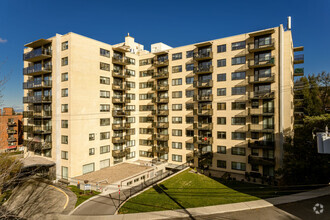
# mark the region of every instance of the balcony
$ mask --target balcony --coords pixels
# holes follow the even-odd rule
[[[304,54],[298,54],[300,55],[295,55],[294,58],[294,64],[300,64],[304,63]]]
[[[154,139],[158,141],[168,141],[169,139],[169,135],[167,134],[155,134],[153,135],[153,139]]]
[[[112,89],[114,90],[118,90],[123,91],[127,89],[126,85],[122,84],[112,84]]]
[[[274,108],[264,108],[260,107],[262,108],[249,108],[248,114],[251,115],[274,115]]]
[[[203,74],[212,73],[213,71],[213,66],[211,65],[209,66],[204,66],[194,67],[193,73],[198,74]]]
[[[28,97],[23,97],[23,103],[50,103],[52,100],[52,96],[26,96]]]
[[[270,50],[274,50],[275,48],[275,39],[273,38],[268,42],[266,43],[261,45],[261,44],[249,43],[248,45],[248,49],[250,53],[258,52],[261,51]]]
[[[164,116],[169,115],[169,110],[153,110],[153,115]]]
[[[126,143],[125,137],[124,139],[123,137],[125,136],[122,135],[120,136],[118,136],[112,137],[112,143],[117,144],[122,144]]]
[[[299,107],[294,107],[294,113],[297,114],[304,114],[304,107],[301,107],[297,106]]]
[[[207,95],[200,95],[194,96],[194,101],[203,102],[209,102],[213,101],[213,95],[211,94]]]
[[[169,98],[167,97],[153,97],[153,102],[156,103],[168,103],[169,102]]]
[[[23,118],[32,118],[33,116],[33,111],[23,111]]]
[[[268,124],[249,124],[248,126],[248,130],[251,132],[274,132],[274,125]]]
[[[125,101],[124,97],[113,97],[112,100],[113,104],[124,104],[125,102]]]
[[[266,59],[250,59],[248,60],[248,64],[249,68],[255,68],[266,67],[270,67],[275,65],[275,60],[274,56],[272,56]]]
[[[304,68],[295,68],[294,71],[294,76],[304,76]]]
[[[248,158],[248,163],[258,165],[271,166],[275,165],[275,158],[270,158],[257,156],[249,155]]]
[[[125,124],[123,123],[119,123],[121,124],[112,124],[112,129],[115,130],[125,130]]]
[[[125,117],[130,115],[130,111],[117,110],[113,110],[112,113],[113,117]]]
[[[213,137],[198,136],[197,139],[197,144],[206,144],[208,145],[213,144]]]
[[[213,153],[212,151],[208,151],[194,150],[194,157],[196,157],[200,159],[205,159],[203,158],[208,159],[212,159],[213,157]]]
[[[213,114],[213,109],[211,108],[209,109],[200,109],[196,110],[196,112],[195,113],[199,116],[212,116]]]
[[[198,130],[212,130],[213,128],[213,123],[197,123],[197,126],[196,126]]]
[[[39,49],[34,49],[31,51],[23,54],[23,60],[25,61],[32,62],[36,62],[45,59],[51,58],[51,50],[43,48],[37,48]]]
[[[193,86],[193,87],[198,88],[206,88],[213,87],[213,80],[210,80],[206,81],[194,81]]]
[[[169,90],[169,85],[165,85],[159,84],[158,85],[154,85],[153,88],[153,90],[160,91],[165,91]]]
[[[165,154],[169,152],[169,147],[167,146],[152,146],[152,152],[154,153],[161,154]]]
[[[8,129],[7,132],[9,134],[16,134],[17,132],[17,130],[12,129]]]
[[[127,78],[130,76],[126,74],[125,74],[123,70],[112,70],[112,76],[114,77],[123,78]]]
[[[260,91],[250,92],[249,94],[249,98],[252,99],[274,99],[275,97],[275,93],[274,91],[270,91],[266,90],[267,91]]]
[[[16,126],[18,124],[16,122],[12,121],[8,121],[7,124],[7,126],[11,127],[12,126]]]
[[[39,142],[35,141],[24,140],[23,145],[27,147],[29,151],[42,150],[47,150],[52,148],[52,142],[50,141],[43,141]]]
[[[152,78],[157,79],[162,79],[170,77],[169,76],[169,75],[168,71],[160,71],[158,72],[154,72]]]
[[[169,122],[153,122],[153,126],[157,128],[169,128]]]
[[[250,83],[271,83],[275,82],[275,77],[273,72],[269,77],[264,77],[260,78],[255,76],[249,76],[248,81]]]
[[[52,69],[52,65],[48,64],[48,65],[35,64],[35,65],[29,67],[23,68],[23,75],[27,75],[32,76],[42,74],[51,73]]]
[[[249,141],[248,146],[250,148],[265,149],[274,149],[275,147],[275,142],[273,141]]]
[[[112,156],[117,158],[121,158],[126,156],[126,155],[130,154],[130,148],[124,148],[126,149],[116,150],[112,150]]]
[[[169,60],[167,59],[159,59],[161,60],[155,59],[153,65],[155,67],[160,67],[167,66],[169,64]]]
[[[294,101],[303,101],[304,99],[304,95],[302,94],[295,94],[294,97]]]
[[[25,125],[23,127],[23,132],[29,132],[29,133],[33,132],[33,126],[29,126]]]
[[[33,126],[33,133],[40,134],[50,134],[52,131],[52,126]]]
[[[124,56],[122,56],[114,55],[112,58],[113,65],[114,64],[122,65],[126,65],[130,64],[128,59]]]
[[[43,81],[28,81],[23,83],[23,89],[34,89],[51,88],[52,86],[52,81],[50,80],[45,80]]]
[[[31,117],[36,118],[51,118],[52,116],[52,111],[44,111],[38,112],[40,111],[34,111],[33,114],[33,116]]]
[[[18,140],[14,137],[10,137],[6,140],[9,142],[16,142]]]
[[[211,51],[205,52],[207,51],[203,52],[199,51],[200,52],[194,53],[194,60],[197,61],[212,59],[213,57],[213,53]]]

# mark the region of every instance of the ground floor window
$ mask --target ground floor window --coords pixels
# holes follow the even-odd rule
[[[95,166],[94,163],[90,163],[90,164],[83,165],[83,174],[89,173],[94,171],[95,170]]]
[[[101,160],[100,163],[100,169],[107,167],[111,166],[110,165],[110,159],[104,159],[106,160]]]
[[[63,167],[61,167],[62,169],[61,171],[62,175],[62,179],[68,179],[68,167],[61,166]]]
[[[246,169],[246,164],[245,163],[237,162],[232,162],[232,169],[235,170],[240,170],[245,171]]]

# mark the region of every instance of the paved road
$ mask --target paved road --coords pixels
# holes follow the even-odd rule
[[[192,218],[176,218],[176,220],[186,220],[190,219],[203,220],[227,220],[231,219],[244,220],[254,220],[261,219],[259,220],[274,219],[287,220],[291,219],[322,220],[330,220],[330,196],[324,196],[318,198],[305,200],[297,202],[279,205],[274,207],[263,208],[245,211],[240,211],[220,214],[206,215],[196,217]],[[313,208],[316,203],[322,204],[324,208],[323,213],[318,215],[314,213]]]

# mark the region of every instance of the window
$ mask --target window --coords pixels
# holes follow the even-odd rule
[[[182,85],[182,78],[177,78],[179,79],[172,79],[172,84],[173,86]]]
[[[100,121],[100,126],[106,126],[110,125],[110,118],[101,118]]]
[[[195,96],[194,95],[194,90],[186,90],[186,96],[187,98]]]
[[[89,154],[90,156],[95,154],[95,148],[89,148]]]
[[[100,90],[100,98],[110,98],[110,91]]]
[[[62,73],[61,76],[61,81],[63,82],[64,81],[68,81],[68,73],[66,72],[64,73]]]
[[[253,148],[251,150],[251,154],[255,156],[259,156],[259,149]]]
[[[110,112],[110,104],[101,104],[100,107],[100,112]]]
[[[172,136],[182,136],[182,130],[180,129],[172,129]]]
[[[142,59],[144,60],[140,60],[140,66],[142,66],[146,65],[151,64],[151,59]]]
[[[127,111],[135,111],[135,105],[126,105],[125,107]]]
[[[192,51],[187,51],[186,54],[186,58],[190,58],[193,57],[194,51],[195,50],[190,50]]]
[[[94,133],[90,133],[89,136],[89,141],[91,141],[95,140],[95,134]]]
[[[217,51],[218,53],[225,52],[226,52],[226,44],[222,44],[224,45],[218,45],[217,47]]]
[[[129,76],[135,76],[135,70],[127,69],[126,70],[126,74]],[[130,59],[131,59],[131,58],[130,57]],[[135,60],[134,59],[134,61],[135,61]]]
[[[232,65],[245,64],[246,60],[246,57],[244,56],[240,56],[242,57],[233,57],[232,60]]]
[[[150,93],[146,93],[148,94],[140,94],[139,96],[139,100],[151,100],[153,98],[154,94]]]
[[[182,104],[173,104],[172,106],[172,110],[175,111],[181,111],[182,109]]]
[[[127,122],[128,123],[135,123],[135,117],[128,117],[126,118]]]
[[[246,77],[246,72],[233,72],[232,75],[232,80],[239,80],[247,78]]]
[[[246,121],[246,118],[244,117],[232,117],[232,125],[245,125]]]
[[[66,167],[62,166],[61,169],[61,173],[62,179],[68,179],[68,167]]]
[[[64,135],[61,135],[61,143],[64,144],[68,144],[68,136]]]
[[[148,70],[146,71],[140,71],[139,75],[141,76],[139,77],[145,77],[154,75],[153,74],[153,70]]]
[[[110,165],[110,159],[104,159],[106,160],[101,160],[100,163],[100,169],[107,167],[111,166]]]
[[[68,159],[68,151],[61,151],[61,159],[69,160]]]
[[[103,84],[110,85],[110,78],[108,77],[100,76],[100,84]]]
[[[131,147],[135,146],[135,140],[129,140],[131,141],[127,141],[126,144],[127,147]]]
[[[68,111],[68,104],[62,104],[61,107],[61,112],[63,113],[67,113]]]
[[[68,120],[61,120],[61,128],[68,128]]]
[[[105,49],[100,48],[100,55],[106,57],[110,57],[110,51]]]
[[[61,66],[65,66],[68,65],[68,57],[65,57],[61,59]]]
[[[135,94],[129,93],[127,93],[126,96],[128,98],[131,100],[135,100]]]
[[[101,70],[110,71],[110,64],[105,63],[101,62],[100,63],[100,68]]]
[[[245,140],[246,138],[246,133],[244,132],[232,132],[232,140]]]
[[[217,124],[221,125],[225,125],[226,123],[226,117],[217,117]]]
[[[226,103],[217,103],[217,110],[226,110]]]
[[[182,155],[178,155],[172,154],[172,161],[181,162],[182,162]]]
[[[226,146],[217,146],[217,153],[222,154],[226,154]]]
[[[193,150],[194,148],[194,144],[192,143],[186,143],[186,150]]]
[[[100,135],[100,140],[109,139],[110,139],[110,132],[101,132]]]
[[[259,101],[257,100],[252,100],[251,106],[253,109],[258,108],[259,108]]]
[[[172,123],[177,124],[182,124],[182,117],[172,117]]]
[[[244,102],[232,102],[232,110],[245,110],[246,108],[246,103]]]
[[[218,88],[217,91],[217,96],[226,96],[226,88]]]
[[[135,128],[130,128],[132,129],[128,129],[126,132],[127,135],[135,135]]]
[[[172,142],[172,148],[175,149],[182,149],[182,142]]]
[[[217,60],[217,67],[222,67],[226,66],[226,59],[219,59],[221,60]]]
[[[194,68],[194,64],[186,64],[186,71],[192,71]]]
[[[100,154],[102,154],[110,152],[110,145],[104,145],[106,146],[101,146],[100,149]]]
[[[240,87],[232,87],[232,95],[242,95],[246,94],[246,87],[244,86]]]
[[[68,97],[68,88],[64,88],[66,89],[62,89],[61,92],[61,96],[64,97]]]
[[[176,92],[172,92],[172,98],[182,98],[182,91],[174,91]]]
[[[257,132],[251,132],[251,139],[259,139],[259,133]]]
[[[221,73],[223,74],[217,74],[217,79],[218,83],[220,81],[226,81],[226,73]]]
[[[139,86],[140,89],[147,88],[152,88],[154,84],[153,82],[143,82],[145,83],[140,83]]]
[[[186,136],[189,137],[193,137],[194,135],[194,130],[186,130]]]
[[[133,58],[128,57],[126,58],[128,63],[128,64],[135,65],[135,59]]]
[[[194,108],[194,103],[186,103],[186,110],[193,110]]]
[[[182,65],[177,65],[179,66],[173,66],[172,69],[172,73],[175,73],[182,72]]]
[[[62,51],[69,49],[68,48],[68,41],[64,42],[62,44]]]
[[[186,124],[193,124],[194,122],[194,117],[186,117]]]
[[[193,84],[194,78],[195,77],[186,77],[186,84]]]
[[[182,53],[181,52],[179,53],[172,54],[172,60],[175,60],[182,59]]]
[[[217,160],[217,168],[226,168],[226,161],[224,160]]]
[[[245,163],[237,162],[232,162],[232,169],[235,170],[240,170],[245,171],[246,169],[246,164]]]
[[[218,131],[217,134],[217,139],[226,139],[226,132],[222,131]]]
[[[94,171],[95,170],[95,166],[94,163],[90,163],[90,164],[83,165],[83,174],[89,173]]]
[[[252,164],[251,167],[251,171],[258,172],[259,172],[259,165],[255,164]]]
[[[259,124],[259,116],[251,116],[251,123],[254,124]]]
[[[236,42],[232,43],[232,50],[243,49],[245,48],[246,44],[246,42],[244,41],[239,41],[241,42]]]

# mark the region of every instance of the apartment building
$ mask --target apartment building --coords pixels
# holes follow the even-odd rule
[[[144,46],[135,42],[134,38],[128,35],[123,43],[110,45],[73,33],[55,36],[48,39],[41,39],[25,45],[24,56],[24,114],[25,118],[24,137],[27,151],[46,157],[56,162],[57,170],[57,177],[66,179],[129,160],[163,160],[176,164],[189,162],[193,165],[217,171],[241,174],[252,173],[273,177],[275,170],[282,166],[284,136],[292,135],[294,120],[293,96],[294,76],[302,75],[294,71],[294,51],[291,30],[285,30],[282,25],[274,28],[173,48],[163,43],[151,44],[151,52],[144,50]]]
[[[12,108],[3,108],[3,110],[0,109],[0,152],[17,150],[21,147],[23,140],[23,126],[22,124],[23,116],[24,115],[15,113],[14,109]]]

